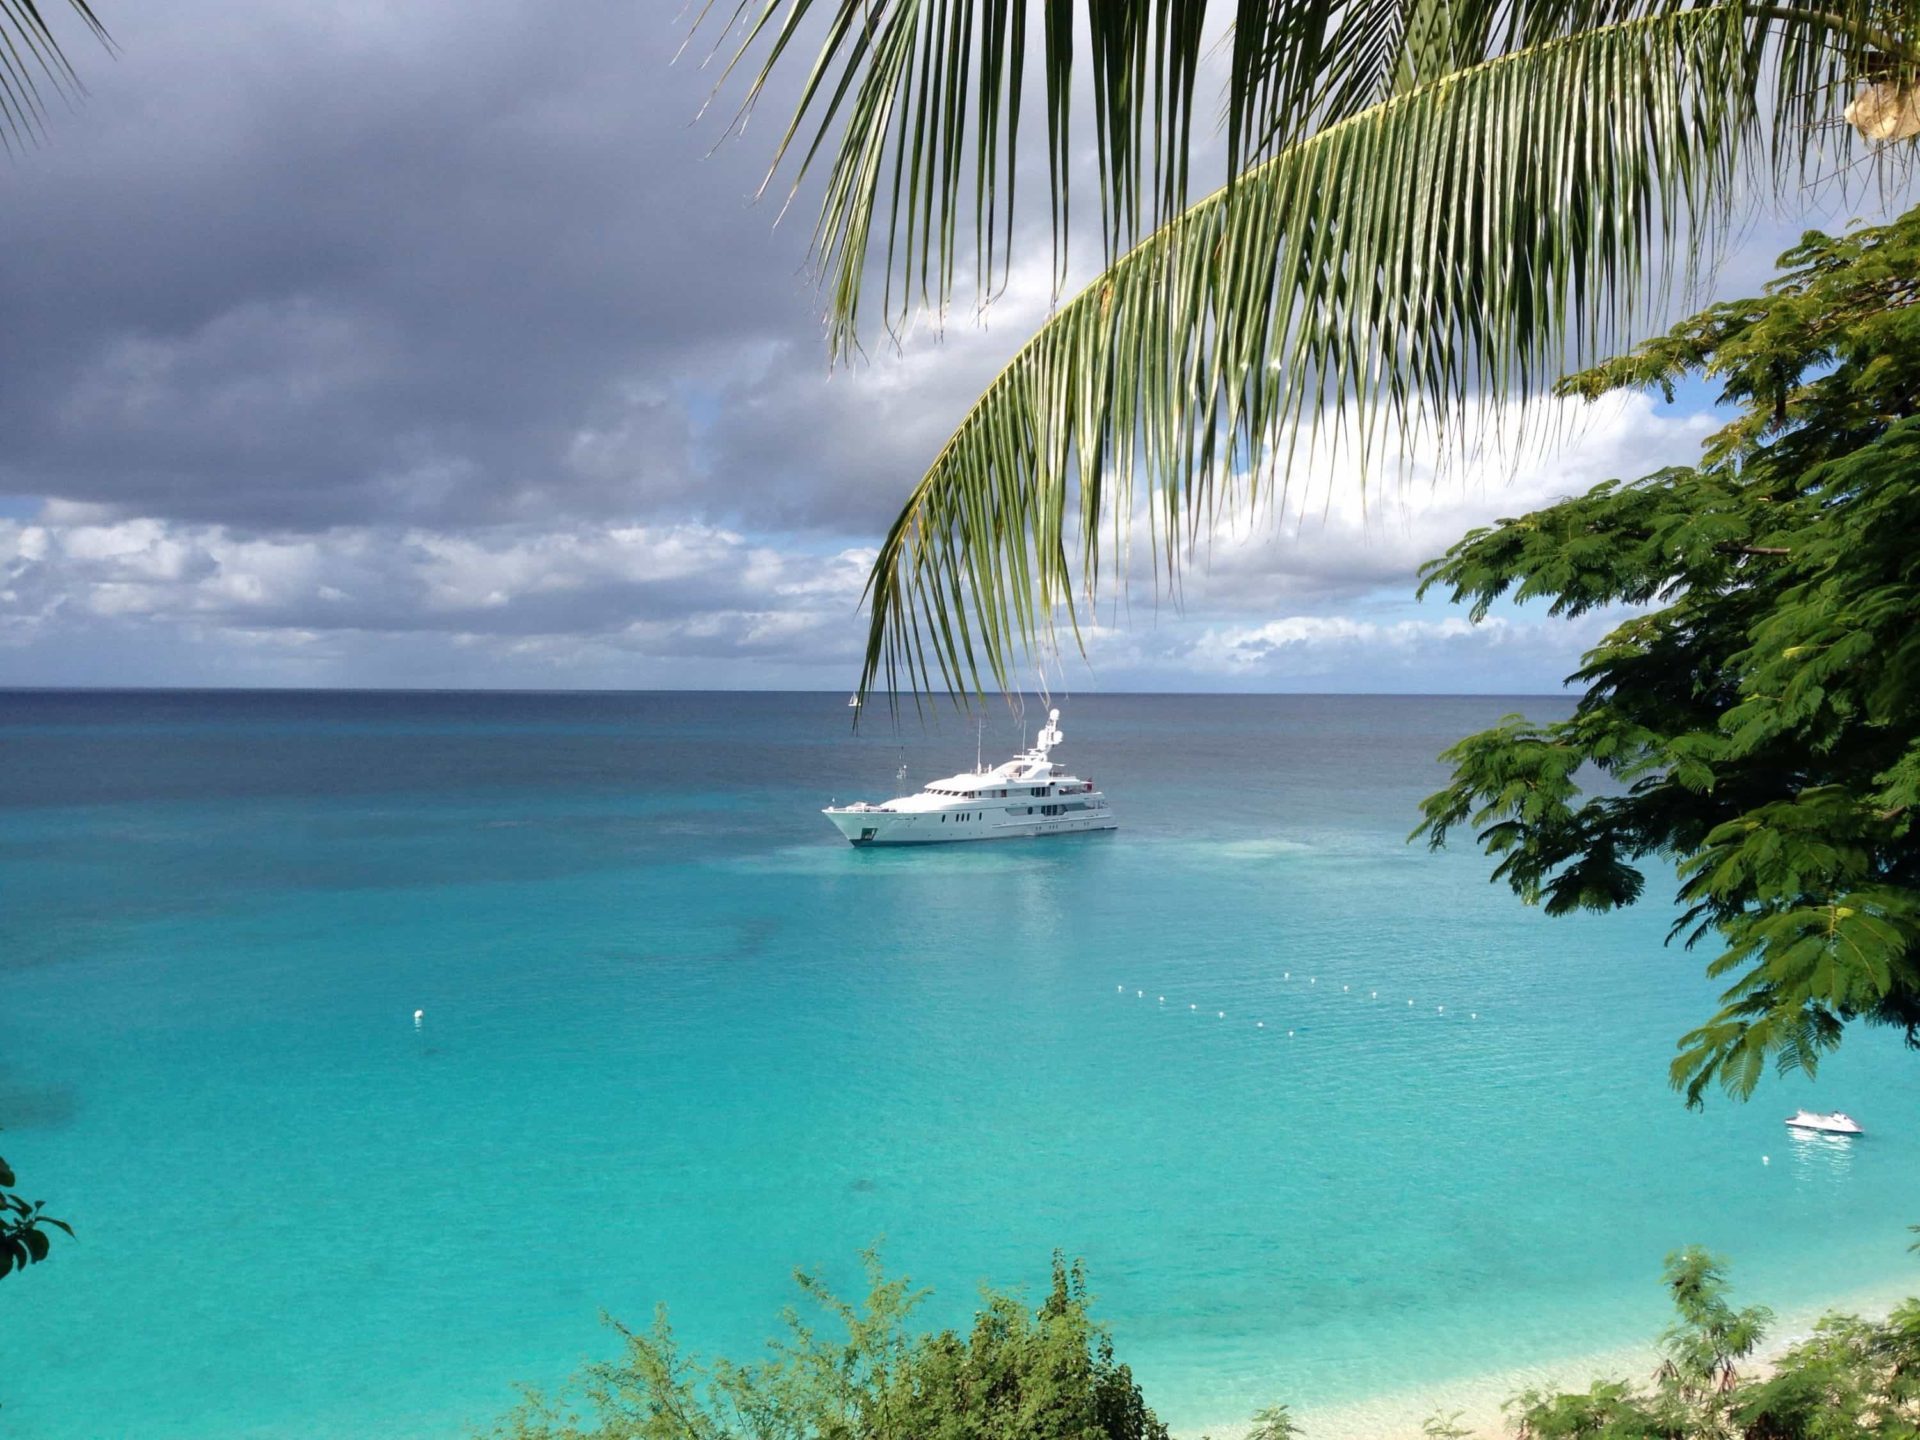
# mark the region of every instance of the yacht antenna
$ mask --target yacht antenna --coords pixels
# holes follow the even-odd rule
[[[983,754],[983,740],[984,716],[978,716],[976,722],[976,774],[984,773]]]
[[[1047,724],[1041,731],[1035,742],[1044,759],[1052,747],[1062,741],[1063,736],[1058,727],[1059,709],[1049,709]]]

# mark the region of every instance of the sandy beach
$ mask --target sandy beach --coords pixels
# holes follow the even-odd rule
[[[1487,1440],[1511,1435],[1502,1407],[1508,1399],[1528,1389],[1584,1390],[1594,1379],[1648,1380],[1660,1361],[1652,1339],[1648,1343],[1598,1351],[1541,1364],[1490,1371],[1338,1405],[1296,1409],[1293,1416],[1309,1440],[1419,1440],[1424,1422],[1431,1416],[1456,1417],[1454,1423]],[[1920,1293],[1920,1280],[1910,1274],[1896,1282],[1851,1292],[1825,1303],[1777,1313],[1768,1343],[1751,1367],[1759,1370],[1809,1335],[1823,1316],[1841,1312],[1880,1319],[1904,1300]],[[1242,1440],[1250,1426],[1243,1420],[1181,1432],[1181,1440]],[[1736,1304],[1753,1302],[1736,1296]]]

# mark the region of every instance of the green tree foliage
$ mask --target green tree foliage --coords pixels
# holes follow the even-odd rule
[[[1289,1406],[1277,1405],[1263,1409],[1255,1414],[1245,1440],[1295,1440],[1306,1432],[1292,1417]]]
[[[646,1332],[619,1327],[625,1349],[619,1360],[591,1366],[560,1397],[531,1396],[493,1432],[497,1440],[1167,1440],[1167,1430],[1147,1407],[1128,1367],[1115,1361],[1109,1337],[1091,1318],[1083,1269],[1055,1255],[1049,1294],[1036,1310],[1005,1294],[985,1293],[970,1331],[911,1334],[907,1324],[925,1293],[884,1275],[876,1254],[867,1254],[868,1296],[858,1305],[838,1298],[814,1275],[795,1276],[809,1309],[827,1319],[826,1331],[794,1309],[783,1314],[785,1331],[761,1363],[705,1362],[682,1356],[662,1308]]]
[[[1675,862],[1684,911],[1671,934],[1690,945],[1716,932],[1723,948],[1707,972],[1728,981],[1718,1013],[1681,1039],[1671,1078],[1695,1105],[1712,1084],[1750,1096],[1767,1064],[1811,1072],[1853,1019],[1904,1027],[1910,1044],[1920,1037],[1920,855],[1913,824],[1920,807],[1920,410],[1920,209],[1891,224],[1835,237],[1811,232],[1781,260],[1786,271],[1759,297],[1713,306],[1637,350],[1563,382],[1562,391],[1592,398],[1616,389],[1671,388],[1690,373],[1713,379],[1738,415],[1706,442],[1699,464],[1619,483],[1473,533],[1426,569],[1421,593],[1441,587],[1480,619],[1497,598],[1546,599],[1557,616],[1628,606],[1634,611],[1587,654],[1575,679],[1588,687],[1570,720],[1540,725],[1514,715],[1446,751],[1452,783],[1424,802],[1423,832],[1435,847],[1469,824],[1513,891],[1551,913],[1617,908],[1640,897],[1648,861]]]
[[[1735,1311],[1727,1299],[1726,1262],[1696,1246],[1668,1257],[1663,1277],[1679,1317],[1660,1340],[1664,1358],[1659,1374],[1660,1382],[1682,1400],[1693,1404],[1733,1388],[1738,1380],[1737,1363],[1751,1355],[1761,1342],[1773,1317],[1764,1306]]]
[[[50,1252],[50,1230],[56,1229],[70,1236],[73,1232],[68,1223],[43,1214],[43,1202],[26,1200],[11,1189],[18,1183],[15,1174],[4,1159],[0,1159],[0,1278],[47,1258]]]
[[[1735,1367],[1757,1348],[1771,1317],[1763,1308],[1735,1310],[1727,1300],[1724,1263],[1696,1248],[1669,1257],[1665,1277],[1679,1316],[1662,1340],[1663,1362],[1650,1387],[1617,1380],[1598,1380],[1582,1392],[1527,1391],[1509,1403],[1508,1411],[1520,1440],[1911,1440],[1920,1433],[1920,1301],[1906,1301],[1881,1322],[1842,1314],[1825,1316],[1811,1337],[1789,1348],[1770,1365],[1743,1376]]]
[[[1677,1311],[1677,1320],[1661,1337],[1662,1360],[1650,1391],[1617,1381],[1596,1381],[1587,1391],[1561,1394],[1528,1391],[1510,1403],[1520,1435],[1538,1440],[1560,1440],[1564,1437],[1593,1436],[1615,1440],[1731,1436],[1743,1432],[1730,1427],[1740,1392],[1739,1363],[1748,1359],[1762,1341],[1773,1316],[1763,1307],[1735,1310],[1727,1298],[1725,1262],[1694,1246],[1668,1257],[1663,1277]]]

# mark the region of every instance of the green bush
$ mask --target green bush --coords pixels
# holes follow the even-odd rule
[[[1693,1247],[1668,1258],[1666,1277],[1680,1317],[1661,1339],[1663,1362],[1648,1386],[1617,1380],[1597,1380],[1584,1392],[1550,1393],[1533,1389],[1513,1399],[1507,1407],[1517,1435],[1528,1440],[1916,1440],[1920,1435],[1920,1301],[1907,1301],[1878,1323],[1839,1313],[1823,1318],[1812,1337],[1788,1349],[1770,1366],[1749,1374],[1742,1370],[1763,1339],[1772,1315],[1760,1307],[1736,1311],[1726,1300],[1725,1263]]]
[[[769,1344],[770,1358],[753,1365],[682,1357],[662,1308],[647,1331],[633,1331],[612,1322],[625,1341],[620,1360],[590,1366],[556,1398],[532,1395],[493,1431],[498,1440],[1167,1440],[1167,1430],[1146,1405],[1128,1367],[1115,1361],[1107,1333],[1091,1320],[1083,1268],[1055,1254],[1050,1292],[1036,1311],[1007,1294],[986,1292],[969,1332],[908,1333],[908,1320],[925,1295],[903,1279],[886,1279],[876,1254],[867,1253],[868,1297],[859,1305],[840,1300],[815,1275],[795,1274],[804,1299],[830,1323],[825,1334],[796,1309],[782,1315],[786,1333]]]

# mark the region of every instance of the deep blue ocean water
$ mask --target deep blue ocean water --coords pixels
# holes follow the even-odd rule
[[[1915,1201],[1920,1060],[1885,1033],[1855,1032],[1816,1083],[1770,1079],[1755,1102],[1687,1113],[1663,1080],[1673,1038],[1711,1008],[1702,956],[1662,948],[1669,907],[1558,921],[1520,907],[1471,847],[1436,856],[1404,842],[1446,743],[1510,710],[1561,714],[1563,699],[1086,696],[1065,705],[1063,758],[1113,797],[1117,834],[857,853],[815,811],[831,798],[881,798],[973,762],[973,724],[849,727],[837,695],[0,694],[0,1151],[80,1234],[49,1263],[0,1284],[0,1435],[25,1439],[460,1436],[512,1403],[515,1381],[549,1382],[613,1348],[601,1311],[642,1322],[663,1299],[688,1345],[748,1355],[771,1330],[797,1264],[856,1287],[858,1249],[882,1237],[888,1264],[936,1287],[929,1320],[963,1320],[980,1282],[1040,1288],[1054,1246],[1086,1258],[1103,1315],[1154,1404],[1178,1426],[1234,1420],[1275,1399],[1319,1406],[1644,1339],[1665,1321],[1656,1275],[1665,1252],[1698,1241],[1732,1254],[1741,1295],[1787,1309],[1900,1278]],[[1850,1108],[1874,1133],[1854,1145],[1795,1145],[1779,1120],[1800,1103]],[[989,762],[1014,748],[1020,725],[994,710],[985,739]]]

